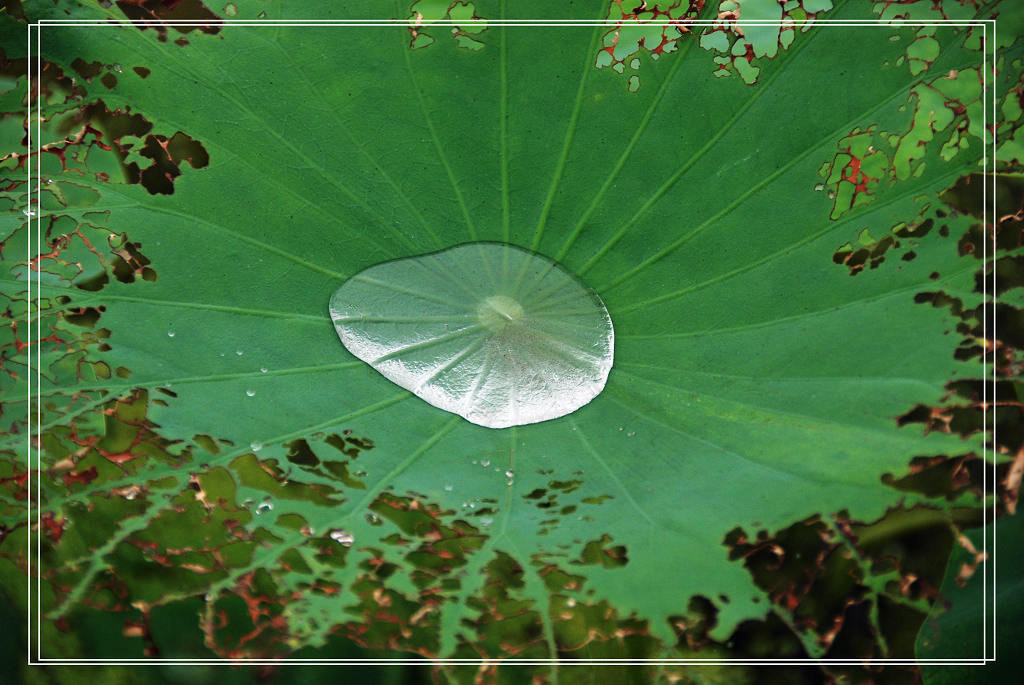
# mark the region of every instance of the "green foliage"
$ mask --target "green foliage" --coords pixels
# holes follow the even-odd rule
[[[196,616],[195,639],[175,655],[271,657],[335,648],[342,637],[389,653],[468,657],[912,656],[916,631],[936,595],[906,582],[934,571],[936,561],[871,545],[864,538],[908,516],[907,530],[942,531],[994,495],[935,464],[983,468],[978,428],[934,430],[955,383],[975,380],[983,347],[978,271],[980,186],[942,193],[981,169],[981,43],[976,29],[814,26],[813,15],[865,19],[872,9],[861,2],[667,2],[638,13],[615,1],[516,4],[514,17],[612,19],[618,26],[505,26],[506,2],[382,4],[366,0],[330,10],[301,3],[240,2],[213,10],[238,19],[412,17],[409,24],[388,26],[44,27],[41,122],[41,248],[30,245],[24,220],[26,158],[20,152],[0,159],[6,177],[4,395],[0,560],[6,592],[24,592],[26,540],[40,534],[46,657],[97,651],[58,637],[61,625],[88,626],[96,610],[124,617],[124,647],[157,655],[156,620],[163,611]],[[616,357],[605,391],[577,412],[553,421],[499,430],[473,425],[402,391],[344,350],[327,315],[327,302],[344,280],[373,264],[473,241],[510,242],[558,261],[599,293],[616,325]],[[27,529],[26,377],[39,370],[39,435],[42,529]],[[1011,154],[1020,118],[1021,46],[1008,39],[999,44],[1000,139]],[[70,2],[29,4],[29,18],[176,18],[159,3],[107,7]],[[3,130],[20,130],[25,63],[6,61]],[[784,14],[790,26],[744,31],[734,20]],[[930,482],[915,482],[920,460],[937,456]],[[40,324],[28,366],[25,323]],[[997,366],[1011,376],[1015,357],[1008,343]],[[707,28],[643,23],[715,19]],[[5,46],[24,29],[4,17]]]

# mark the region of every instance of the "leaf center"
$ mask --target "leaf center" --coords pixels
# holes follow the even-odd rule
[[[522,318],[524,313],[522,306],[516,300],[504,295],[495,295],[486,298],[479,304],[476,311],[479,322],[489,330],[496,332],[503,330],[507,326],[514,324]]]

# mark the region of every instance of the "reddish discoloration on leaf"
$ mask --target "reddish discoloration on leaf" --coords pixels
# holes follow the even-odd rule
[[[418,49],[428,47],[434,43],[432,24],[438,21],[447,20],[455,23],[449,30],[446,26],[440,30],[449,33],[459,47],[474,51],[481,50],[484,46],[482,35],[487,26],[485,19],[477,15],[475,5],[471,2],[462,2],[454,0],[446,6],[415,0],[410,7],[411,14],[408,19],[410,39],[409,49]]]
[[[705,0],[677,0],[666,3],[648,3],[644,0],[638,4],[631,4],[622,0],[612,0],[607,19],[614,23],[612,29],[605,33],[594,65],[599,69],[609,67],[622,74],[628,65],[633,72],[639,69],[639,57],[644,51],[656,60],[664,54],[677,50],[680,38],[691,32],[690,26],[703,8]],[[630,86],[631,93],[639,86]],[[631,79],[635,81],[639,78],[635,75]]]

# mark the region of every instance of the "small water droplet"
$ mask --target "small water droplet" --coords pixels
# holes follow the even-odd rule
[[[263,502],[258,505],[256,509],[256,514],[258,515],[266,511],[269,511],[273,509],[273,504],[268,502]]]
[[[625,427],[621,426],[619,427],[618,428],[619,431],[623,431]]]
[[[203,599],[207,602],[212,601],[213,597],[211,593],[205,593]]]
[[[268,371],[267,367],[261,367],[260,369],[260,373],[267,373]]]
[[[382,521],[378,515],[374,513],[370,512],[365,515],[365,519],[372,525],[376,526],[380,525]]]
[[[175,337],[175,332],[173,331],[168,331],[167,335],[172,338]]]
[[[255,395],[255,391],[251,389],[247,389],[249,390],[246,390],[246,394],[248,397],[252,397]]]
[[[35,212],[31,210],[22,210],[23,214],[29,217],[33,217],[35,216]]]
[[[487,467],[490,466],[490,460],[488,459],[486,459],[480,462],[483,467]]]
[[[821,192],[825,190],[825,184],[821,183],[818,183],[814,185],[813,189],[817,192]]]
[[[112,70],[118,73],[123,73],[123,69],[121,65],[118,63],[116,63],[111,66]]]
[[[244,354],[243,350],[239,349],[235,351],[237,356],[241,356]]]
[[[350,547],[354,541],[354,536],[350,533],[342,529],[338,529],[330,531],[330,538],[346,547]]]
[[[835,199],[836,195],[835,191],[830,189],[827,194],[827,196],[831,201],[831,199]]]
[[[250,443],[250,448],[255,452],[256,452],[260,451],[263,447],[262,443],[255,441],[254,441]]]
[[[493,522],[493,518],[491,517],[481,517],[480,522],[481,525],[485,527],[490,526]]]
[[[449,492],[453,491],[453,485],[449,484],[444,485],[444,490],[447,492]]]
[[[475,465],[476,464],[479,462],[475,459],[474,459],[470,462]]]
[[[512,470],[508,470],[505,472],[505,476],[508,478],[512,478],[514,477],[514,473]]]
[[[569,608],[575,607],[576,605],[576,600],[571,598],[567,599],[566,603]]]
[[[636,433],[635,431],[630,431],[632,432],[627,433],[627,437],[633,437],[637,434]]]

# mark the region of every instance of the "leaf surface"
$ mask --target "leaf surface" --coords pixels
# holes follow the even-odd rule
[[[608,26],[501,26],[505,3],[478,2],[470,32],[434,26],[429,46],[403,26],[228,26],[215,33],[188,32],[183,46],[135,28],[54,26],[43,31],[46,58],[67,65],[77,58],[123,67],[103,102],[155,122],[167,143],[177,131],[202,144],[209,166],[184,170],[161,193],[66,172],[139,245],[155,270],[156,280],[112,281],[96,293],[82,293],[63,280],[41,285],[44,296],[68,293],[78,307],[102,305],[109,367],[131,369],[131,377],[78,383],[60,377],[44,391],[166,389],[171,396],[148,407],[161,436],[198,454],[210,435],[220,444],[201,486],[224,495],[253,544],[206,583],[215,595],[255,572],[269,573],[281,592],[305,593],[288,615],[295,635],[317,642],[350,602],[307,590],[320,578],[349,588],[370,559],[396,564],[388,586],[408,596],[434,587],[444,653],[481,609],[467,602],[484,585],[484,566],[508,556],[524,567],[521,595],[542,615],[548,647],[554,647],[549,563],[578,572],[581,592],[648,621],[654,635],[673,641],[669,622],[695,593],[716,600],[719,638],[745,619],[763,615],[765,596],[722,543],[730,529],[774,530],[814,514],[844,510],[864,521],[917,498],[882,485],[883,474],[904,472],[912,456],[965,449],[956,437],[898,428],[895,419],[913,405],[937,403],[948,380],[974,371],[952,357],[948,318],[913,299],[923,289],[973,299],[974,265],[960,260],[954,240],[906,238],[917,258],[886,257],[860,274],[834,257],[900,241],[899,227],[934,216],[938,194],[977,166],[982,151],[970,110],[933,122],[919,108],[931,83],[952,70],[977,76],[982,54],[964,45],[965,28],[936,28],[933,39],[944,47],[920,78],[903,64],[911,29],[828,26],[748,36],[755,54],[723,78],[700,36],[682,36],[672,51],[621,54],[629,74],[600,67]],[[369,266],[474,241],[509,242],[558,261],[601,295],[615,326],[615,361],[604,391],[586,406],[558,420],[499,430],[473,425],[399,389],[343,349],[328,316],[328,300],[345,280]],[[370,506],[392,496],[429,504],[437,522],[476,540],[460,565],[425,581],[410,560],[409,532]],[[93,550],[93,573],[117,562],[120,541],[160,529],[171,514],[154,486],[109,542]],[[608,3],[591,1],[556,9],[545,3],[516,4],[516,16],[604,19]],[[184,473],[157,463],[132,477],[183,488]],[[588,542],[625,548],[603,554],[616,563],[584,563]],[[379,17],[380,3],[346,3],[345,17]],[[282,2],[267,9],[293,19],[315,10]],[[864,18],[864,5],[848,1],[829,17]],[[950,83],[965,101],[981,91]],[[255,13],[254,5],[238,3],[240,19]],[[965,218],[937,219],[962,231]],[[301,462],[303,440],[317,455]],[[95,7],[76,14],[104,17]]]

